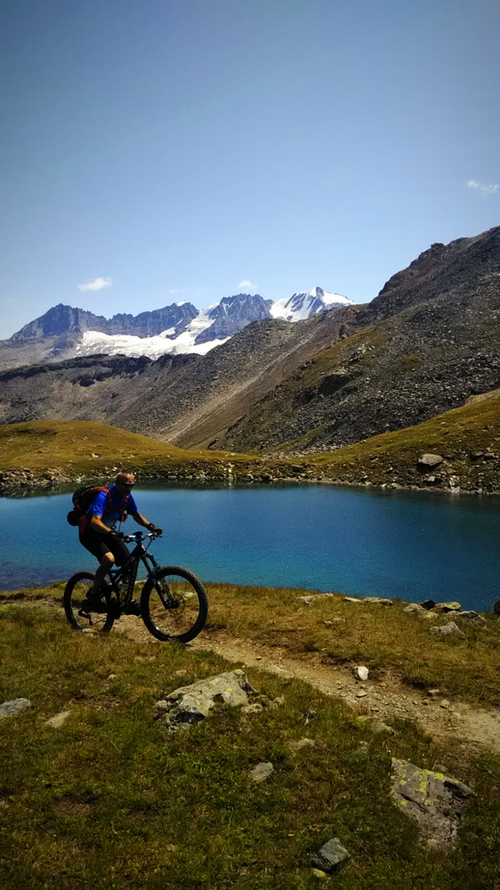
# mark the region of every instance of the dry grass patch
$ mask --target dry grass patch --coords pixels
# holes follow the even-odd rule
[[[430,626],[442,623],[438,615],[433,622],[403,611],[405,605],[395,600],[392,606],[346,602],[341,595],[323,597],[307,607],[300,602],[300,596],[314,592],[289,589],[274,589],[208,584],[210,611],[207,630],[222,630],[230,637],[246,639],[282,649],[296,657],[307,659],[318,653],[327,661],[337,664],[364,663],[375,678],[389,671],[405,682],[427,688],[434,686],[469,701],[500,705],[500,620],[495,616],[487,614],[487,628],[473,628],[464,622],[460,625],[466,637],[437,637],[429,634]]]

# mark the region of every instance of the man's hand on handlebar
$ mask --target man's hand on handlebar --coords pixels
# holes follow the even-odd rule
[[[148,530],[151,532],[155,533],[157,536],[161,536],[163,532],[162,528],[155,526],[153,522],[148,525]]]
[[[118,541],[123,541],[125,536],[123,532],[113,529],[111,529],[109,533],[113,540]]]

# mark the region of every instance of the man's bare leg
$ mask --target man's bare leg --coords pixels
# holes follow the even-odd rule
[[[104,579],[109,570],[113,565],[115,561],[114,555],[109,550],[102,558],[99,567],[96,571],[92,591],[95,594],[99,594]]]

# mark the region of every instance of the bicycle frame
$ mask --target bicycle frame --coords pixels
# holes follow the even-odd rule
[[[107,592],[114,591],[121,608],[126,606],[132,599],[139,566],[142,561],[149,578],[153,577],[160,566],[148,549],[155,535],[148,535],[142,536],[142,532],[137,532],[123,538],[124,543],[136,539],[136,546],[124,564],[116,569],[110,569],[105,577],[110,579]],[[125,594],[120,589],[119,584],[126,576],[128,584]],[[149,543],[145,547],[143,543],[144,538],[150,538]]]

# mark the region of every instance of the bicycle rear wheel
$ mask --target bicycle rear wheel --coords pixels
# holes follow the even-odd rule
[[[145,582],[141,597],[141,609],[144,622],[151,634],[158,640],[188,642],[196,637],[204,627],[208,613],[208,602],[206,592],[201,581],[189,570],[176,566],[168,566],[160,569]]]
[[[101,604],[98,610],[93,609],[86,604],[86,596],[94,581],[94,574],[90,572],[79,572],[70,578],[64,591],[63,600],[66,617],[73,630],[82,631],[90,628],[105,633],[110,631],[114,622],[115,614],[109,593],[101,593]]]

